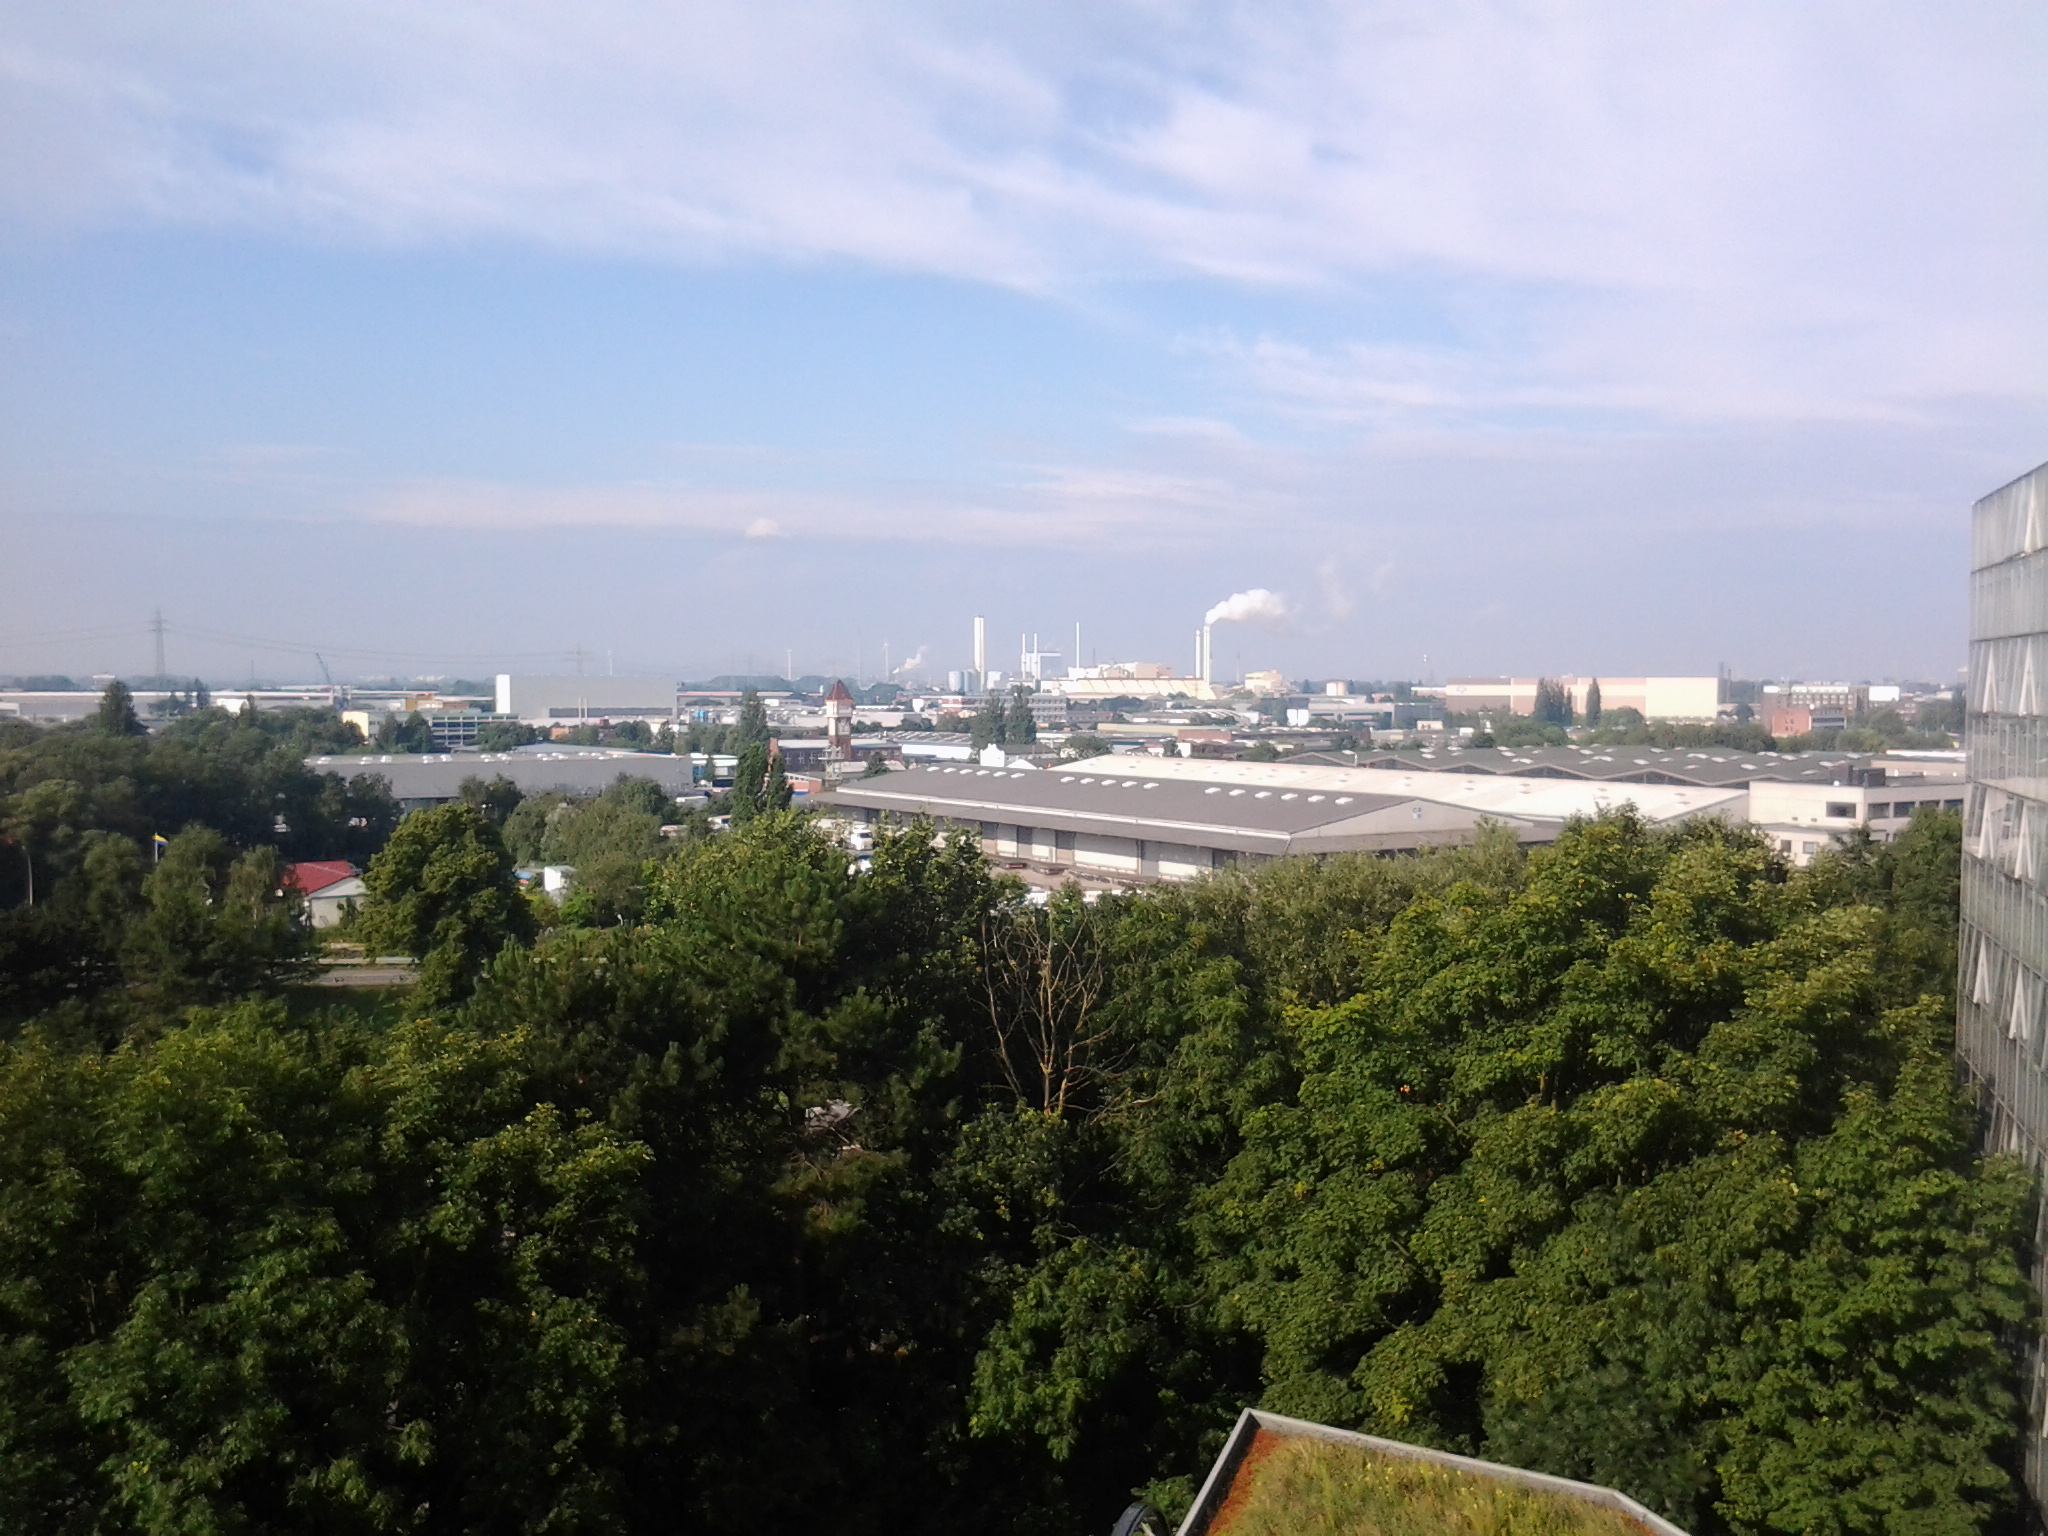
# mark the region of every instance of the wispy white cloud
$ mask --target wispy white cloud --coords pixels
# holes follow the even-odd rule
[[[1261,499],[1229,479],[1197,478],[1144,470],[1046,467],[1021,470],[1010,484],[997,487],[900,486],[822,491],[763,489],[729,490],[641,483],[594,483],[542,486],[509,481],[418,479],[346,495],[328,509],[376,522],[483,531],[565,528],[668,529],[711,537],[1134,551],[1164,546],[1229,524]],[[1267,495],[1268,507],[1285,500]]]
[[[1845,408],[1963,390],[2048,390],[2040,251],[2048,247],[2046,18],[2031,6],[1689,4],[1636,10],[1570,5],[1051,6],[1000,12],[883,0],[873,6],[602,0],[567,8],[532,3],[263,5],[251,0],[138,7],[83,0],[65,7],[16,8],[0,26],[0,129],[18,152],[0,159],[0,194],[22,219],[148,218],[247,225],[358,241],[424,243],[496,238],[688,260],[835,259],[1042,288],[1168,273],[1329,289],[1394,277],[1426,287],[1452,310],[1451,353],[1482,359],[1479,395],[1585,398],[1681,414]],[[1350,388],[1404,407],[1475,392],[1441,356],[1366,350],[1345,357]]]
[[[747,0],[451,3],[80,0],[0,12],[0,211],[19,228],[198,224],[342,245],[451,248],[510,243],[681,263],[859,264],[1114,305],[1121,284],[1164,278],[1156,311],[1224,398],[1119,402],[1125,441],[1095,452],[1035,443],[971,483],[776,490],[784,465],[680,448],[656,470],[744,487],[390,478],[371,492],[339,488],[332,465],[296,467],[354,512],[394,524],[481,529],[602,527],[1049,549],[1290,548],[1306,574],[1336,545],[1341,593],[1430,579],[1430,540],[1633,537],[1653,528],[1887,527],[2003,476],[2048,397],[2048,93],[2048,11],[2013,0],[1975,6],[1733,0],[1632,8],[1561,3],[1054,4],[1004,9],[883,0],[857,7]],[[206,472],[285,477],[256,456]]]

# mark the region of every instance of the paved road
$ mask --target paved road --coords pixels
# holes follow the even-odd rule
[[[331,963],[328,969],[313,979],[312,986],[386,988],[412,985],[417,979],[417,966],[408,957],[376,957],[360,959],[345,959]]]

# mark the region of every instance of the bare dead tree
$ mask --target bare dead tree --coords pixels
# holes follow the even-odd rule
[[[983,981],[992,1037],[1005,1079],[1018,1101],[1056,1119],[1079,1106],[1092,1088],[1116,1078],[1120,1063],[1107,1057],[1109,1031],[1100,1007],[1108,988],[1108,970],[1094,925],[1079,904],[1058,903],[1043,909],[991,913],[984,917],[982,928]]]

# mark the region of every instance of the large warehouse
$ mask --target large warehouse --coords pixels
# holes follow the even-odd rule
[[[614,721],[641,720],[652,722],[672,720],[677,714],[677,683],[671,678],[600,676],[554,676],[499,674],[496,678],[495,712],[537,725],[604,720]]]
[[[1502,824],[1524,844],[1553,841],[1569,817],[1632,801],[1653,821],[1674,821],[1701,814],[1742,815],[1744,794],[1735,790],[1495,779],[1292,765],[1113,756],[1046,770],[938,764],[845,783],[823,798],[855,819],[869,823],[925,817],[942,824],[975,828],[987,854],[1044,876],[1091,875],[1116,882],[1188,878],[1231,864],[1289,856],[1353,852],[1390,853],[1473,841],[1483,823]]]
[[[408,811],[457,799],[464,779],[506,777],[525,794],[555,791],[579,795],[596,795],[612,785],[621,776],[652,779],[677,796],[693,788],[693,759],[686,755],[572,748],[567,750],[521,751],[502,753],[355,755],[313,756],[304,761],[312,771],[351,777],[362,774],[385,779],[395,799]]]

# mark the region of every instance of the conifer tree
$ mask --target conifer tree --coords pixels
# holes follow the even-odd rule
[[[736,748],[768,741],[770,733],[765,709],[756,690],[749,686],[743,694],[734,741]]]
[[[1600,722],[1602,711],[1602,702],[1600,686],[1596,677],[1589,685],[1586,697],[1584,713],[1585,724],[1590,727],[1596,727]]]
[[[769,772],[768,754],[765,746],[755,742],[747,746],[739,753],[728,803],[731,820],[736,827],[751,820],[764,809],[764,791]]]
[[[977,752],[986,746],[1002,743],[1006,733],[1006,721],[1000,696],[990,691],[984,694],[982,704],[970,721],[970,738],[972,746]]]
[[[108,684],[94,717],[96,728],[110,736],[135,736],[143,734],[145,729],[138,719],[134,710],[132,693],[124,682],[116,678]]]
[[[1030,691],[1021,684],[1013,688],[1003,732],[1003,741],[1009,746],[1022,746],[1036,741],[1037,730],[1030,706]]]
[[[1573,724],[1573,713],[1569,694],[1562,684],[1552,679],[1545,678],[1538,680],[1532,716],[1538,723],[1569,727]]]

